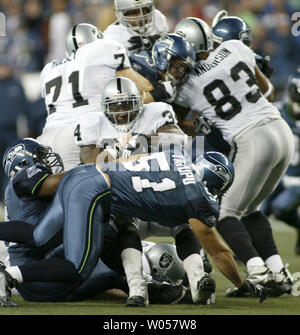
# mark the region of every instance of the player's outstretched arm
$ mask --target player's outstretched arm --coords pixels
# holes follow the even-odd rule
[[[255,285],[248,280],[244,281],[241,277],[236,264],[231,253],[230,249],[221,241],[216,232],[214,228],[210,228],[203,223],[199,220],[195,218],[189,219],[189,223],[194,233],[198,239],[202,247],[208,252],[212,259],[215,264],[222,274],[227,278],[236,286],[241,290],[250,294],[251,295],[259,298],[260,302],[263,302],[269,294],[269,289],[265,288],[260,285]]]
[[[222,274],[232,282],[235,286],[239,287],[243,285],[243,280],[241,277],[236,264],[229,248],[221,241],[216,232],[214,228],[210,228],[199,220],[195,218],[189,219],[189,223],[193,231],[198,239],[201,246],[208,252],[212,259],[215,264]]]

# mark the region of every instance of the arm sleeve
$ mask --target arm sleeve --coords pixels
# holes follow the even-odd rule
[[[131,66],[126,50],[120,43],[114,41],[112,44],[112,52],[108,54],[111,58],[111,62],[112,66],[116,68],[116,70],[122,70],[128,68],[132,67]]]
[[[153,107],[154,105],[155,107],[153,111],[147,111],[151,116],[152,118],[149,124],[153,125],[152,127],[156,130],[164,126],[169,124],[173,124],[177,125],[178,123],[175,113],[172,106],[166,103],[160,102],[158,103],[153,103]]]
[[[37,197],[39,192],[40,188],[47,177],[53,173],[45,166],[38,166],[34,164],[25,169],[21,171],[13,178],[12,182],[14,189],[16,193],[19,198],[30,197]]]

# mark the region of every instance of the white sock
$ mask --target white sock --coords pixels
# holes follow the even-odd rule
[[[131,281],[137,279],[141,280],[141,284],[145,280],[143,276],[142,257],[142,252],[136,249],[132,248],[127,248],[122,251],[121,256],[122,261],[127,280],[128,285],[130,290],[131,288]]]
[[[12,277],[18,281],[18,283],[23,283],[23,279],[22,274],[18,266],[11,266],[13,267],[9,267],[5,269]]]
[[[191,290],[196,290],[197,288],[197,283],[202,276],[203,278],[204,272],[203,260],[200,254],[193,254],[184,259],[183,264],[184,269],[187,274]]]
[[[280,255],[273,255],[268,258],[265,262],[269,269],[270,268],[273,272],[277,273],[281,272],[280,271],[284,266],[281,258]]]
[[[246,266],[249,272],[249,268],[256,266],[265,266],[265,264],[261,257],[254,257],[250,259],[249,259],[246,264]]]

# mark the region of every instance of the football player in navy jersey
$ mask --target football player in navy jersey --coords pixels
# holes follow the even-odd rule
[[[59,171],[63,171],[63,165],[59,155],[52,152],[49,147],[45,147],[35,140],[30,138],[14,141],[6,152],[5,157],[5,170],[10,179],[5,195],[7,214],[7,219],[17,221],[24,221],[30,225],[26,228],[30,231],[41,221],[50,205],[58,184],[65,173],[53,175],[51,169],[55,166]],[[115,288],[128,292],[126,281],[121,277],[122,273],[120,267],[115,266],[115,272],[99,259],[90,277],[81,285],[77,288],[72,283],[54,282],[31,282],[18,284],[16,288],[25,301],[75,301],[87,299],[108,289]],[[15,267],[54,257],[64,257],[61,232],[58,232],[51,244],[45,245],[41,248],[37,247],[30,247],[20,243],[12,243],[8,249],[10,266]],[[152,303],[174,303],[183,296],[185,289],[180,285],[167,285],[151,281],[150,285],[149,298]],[[105,248],[101,256],[105,257],[105,252],[110,253],[117,232],[109,226],[105,226]],[[1,303],[4,305],[14,305],[9,296]],[[25,230],[19,229],[16,225],[17,234],[23,234]],[[114,261],[119,260],[116,252]],[[16,229],[12,226],[11,234]],[[168,291],[168,296],[163,293]]]
[[[15,241],[41,247],[52,241],[63,225],[64,259],[54,257],[31,264],[6,268],[1,267],[1,282],[0,293],[2,304],[6,304],[9,296],[9,289],[17,283],[37,281],[58,282],[68,282],[77,287],[90,276],[102,251],[106,217],[110,212],[116,215],[135,215],[147,220],[155,219],[162,224],[169,224],[170,216],[175,225],[188,222],[202,245],[209,252],[220,271],[238,287],[264,300],[267,292],[260,286],[254,286],[251,282],[242,280],[229,250],[218,238],[213,228],[218,215],[218,205],[214,196],[226,191],[233,179],[233,168],[223,155],[218,156],[217,165],[215,154],[193,165],[189,161],[181,149],[158,153],[130,162],[82,165],[70,170],[61,180],[52,204],[41,223],[32,231],[15,239]],[[185,230],[176,241],[177,251],[188,277],[193,303],[206,304],[215,292],[215,281],[204,272],[202,259],[199,253],[199,244],[194,235]],[[145,306],[148,302],[147,286],[142,275],[141,254],[141,243],[137,234],[127,234],[126,246],[121,239],[119,245],[129,288],[128,306]],[[24,230],[26,223],[15,221],[7,224],[14,225],[15,231]],[[206,186],[201,182],[203,169],[207,176],[214,177],[215,182],[206,181]],[[129,257],[124,256],[130,250]],[[132,161],[139,157],[131,157]],[[50,229],[40,229],[46,226]]]

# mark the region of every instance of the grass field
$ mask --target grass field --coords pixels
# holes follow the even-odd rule
[[[93,300],[74,303],[37,303],[25,302],[19,297],[15,297],[16,302],[20,305],[16,308],[0,308],[0,315],[300,315],[300,296],[283,295],[279,298],[269,298],[260,304],[257,298],[226,298],[225,291],[228,287],[232,286],[231,282],[221,275],[218,270],[214,269],[213,276],[217,282],[216,300],[215,304],[208,306],[180,305],[151,305],[146,308],[126,308],[124,304],[125,299],[115,300]],[[300,256],[296,256],[294,252],[296,237],[295,231],[280,223],[273,223],[274,235],[280,252],[285,262],[290,264],[289,268],[291,273],[300,272]],[[239,268],[243,276],[246,275],[244,266],[239,264]],[[298,290],[300,295],[300,286]]]

